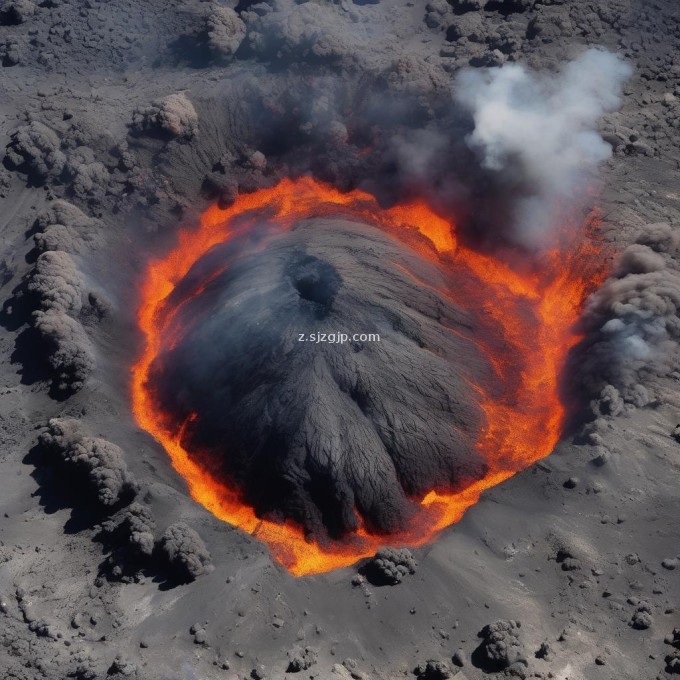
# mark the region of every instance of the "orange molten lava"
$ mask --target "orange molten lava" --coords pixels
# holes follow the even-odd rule
[[[457,242],[455,225],[437,215],[424,201],[413,201],[383,210],[372,195],[359,190],[343,193],[309,178],[285,179],[274,187],[239,196],[227,210],[212,206],[202,215],[198,229],[180,231],[178,245],[164,257],[149,263],[142,283],[138,322],[143,335],[143,351],[132,369],[132,404],[137,423],[163,445],[178,473],[186,480],[192,497],[219,518],[266,542],[275,558],[296,576],[325,572],[348,565],[373,554],[384,544],[419,546],[431,540],[444,528],[458,521],[485,491],[549,454],[560,437],[566,410],[559,397],[559,379],[570,348],[579,340],[573,329],[586,296],[603,276],[596,248],[568,243],[542,256],[530,272],[521,272],[499,259],[473,250]],[[439,259],[442,267],[454,267],[469,283],[469,291],[445,293],[465,308],[465,295],[474,294],[474,303],[486,324],[503,340],[504,348],[480,346],[505,386],[501,395],[490,396],[481,386],[475,386],[487,422],[476,445],[489,466],[488,475],[457,493],[433,490],[420,500],[421,511],[406,531],[398,535],[371,535],[363,527],[344,540],[321,543],[306,538],[301,528],[292,522],[278,523],[257,517],[252,509],[241,501],[237,489],[231,488],[195,463],[182,443],[184,426],[175,422],[159,407],[148,380],[151,363],[171,339],[171,324],[178,305],[166,305],[166,300],[196,261],[213,246],[227,241],[248,216],[264,215],[286,228],[307,217],[344,215],[379,226],[393,234],[420,235],[431,242],[428,255]]]

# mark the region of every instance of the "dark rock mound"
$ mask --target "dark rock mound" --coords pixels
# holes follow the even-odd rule
[[[376,554],[361,570],[362,574],[366,576],[367,580],[374,585],[396,585],[402,581],[405,576],[412,575],[416,572],[417,567],[417,563],[408,549],[382,548]]]
[[[472,654],[472,664],[486,672],[499,672],[515,667],[519,670],[526,667],[528,663],[524,647],[519,638],[520,622],[511,620],[507,621],[501,620],[487,625],[479,632],[478,637],[482,638],[482,642]]]
[[[179,423],[187,422],[185,445],[209,470],[228,479],[261,516],[295,519],[316,535],[341,535],[358,527],[358,512],[371,530],[390,533],[403,527],[414,509],[413,502],[430,490],[458,488],[484,474],[485,466],[473,444],[483,416],[466,380],[489,381],[489,370],[477,347],[462,336],[474,337],[473,320],[439,291],[447,285],[443,271],[401,243],[374,228],[343,221],[306,221],[288,232],[269,226],[214,249],[195,265],[173,295],[179,308],[172,324],[173,346],[160,354],[151,369],[159,403]]]

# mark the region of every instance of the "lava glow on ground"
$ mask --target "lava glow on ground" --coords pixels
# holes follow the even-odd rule
[[[274,557],[296,576],[325,572],[354,563],[385,545],[418,546],[433,540],[442,529],[460,520],[465,511],[479,500],[480,494],[551,453],[561,434],[566,412],[559,395],[559,379],[570,349],[579,339],[573,329],[586,297],[602,278],[602,257],[582,234],[571,242],[541,256],[529,272],[520,272],[496,257],[472,250],[457,242],[455,225],[437,215],[424,201],[414,201],[383,210],[372,195],[358,190],[344,193],[306,177],[294,180],[286,179],[275,186],[240,196],[227,210],[212,206],[201,216],[199,228],[181,230],[176,247],[164,257],[149,263],[142,282],[137,320],[144,339],[142,352],[132,369],[132,409],[139,425],[163,445],[178,473],[186,480],[192,497],[214,515],[267,543]],[[168,340],[168,331],[179,304],[169,305],[166,299],[194,264],[214,246],[230,239],[237,216],[239,230],[262,214],[285,228],[310,217],[340,216],[381,227],[393,235],[418,233],[430,242],[424,255],[438,259],[441,266],[463,271],[470,284],[468,291],[445,291],[459,306],[468,308],[473,294],[475,307],[504,343],[504,349],[480,346],[504,384],[502,395],[488,396],[482,386],[475,386],[487,421],[477,444],[489,467],[486,477],[455,493],[432,491],[419,500],[420,510],[408,529],[397,535],[372,535],[362,528],[340,541],[317,542],[305,536],[303,530],[292,522],[278,523],[257,517],[252,508],[241,502],[238,492],[196,464],[183,445],[184,424],[174,422],[158,405],[148,379],[151,365]]]

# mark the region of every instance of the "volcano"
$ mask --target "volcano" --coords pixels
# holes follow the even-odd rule
[[[572,0],[190,0],[177,2],[3,0],[0,13],[3,101],[0,200],[2,204],[0,422],[0,677],[16,680],[282,680],[371,680],[516,677],[631,680],[680,677],[680,636],[677,629],[678,455],[680,440],[680,4],[677,0],[585,2]]]
[[[603,275],[602,256],[583,234],[596,223],[591,216],[580,229],[570,224],[560,247],[528,261],[514,252],[484,254],[458,241],[456,221],[440,216],[422,200],[382,209],[374,197],[357,189],[345,194],[305,176],[242,196],[228,209],[212,207],[202,215],[199,228],[182,230],[177,247],[148,267],[142,284],[138,320],[144,339],[143,353],[133,368],[133,411],[139,423],[163,445],[196,500],[218,517],[266,541],[275,557],[295,575],[323,572],[352,563],[383,545],[422,545],[458,519],[487,490],[551,452],[564,426],[566,409],[560,398],[560,376],[569,352],[579,339],[574,327],[585,298]],[[319,342],[317,338],[346,337],[346,342]]]

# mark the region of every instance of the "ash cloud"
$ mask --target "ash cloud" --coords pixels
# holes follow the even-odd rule
[[[440,66],[413,55],[403,56],[361,77],[347,74],[341,79],[331,73],[308,78],[301,76],[284,83],[273,81],[246,82],[240,105],[245,107],[254,130],[243,137],[243,148],[231,155],[236,159],[257,149],[274,160],[263,175],[310,173],[341,188],[365,188],[387,205],[415,196],[427,198],[441,213],[455,219],[467,239],[490,250],[509,245],[531,252],[554,246],[560,226],[591,205],[591,189],[597,187],[599,166],[611,156],[612,148],[597,130],[603,115],[619,108],[623,85],[633,70],[618,56],[594,47],[556,71],[535,71],[518,63],[507,63],[499,67],[461,70],[453,80]],[[219,170],[247,190],[254,178],[244,176],[237,162],[225,165]],[[213,171],[210,183],[221,184]]]
[[[56,454],[65,464],[73,469],[74,479],[78,481],[83,480],[84,485],[97,499],[101,505],[111,507],[124,500],[125,496],[134,495],[138,488],[137,483],[127,467],[122,450],[116,445],[104,439],[85,436],[76,420],[54,418],[49,421],[48,429],[39,436],[41,444]]]
[[[512,239],[524,247],[539,248],[552,245],[558,229],[573,208],[582,204],[588,189],[596,179],[598,166],[612,155],[612,148],[596,130],[602,114],[616,110],[620,106],[623,84],[632,74],[632,68],[615,54],[592,48],[573,61],[566,64],[558,74],[533,73],[519,64],[508,64],[498,68],[462,72],[457,78],[454,99],[471,112],[475,127],[467,138],[469,146],[481,157],[481,165],[518,197],[511,209]]]
[[[75,258],[68,253],[81,253],[99,242],[98,230],[101,225],[98,221],[88,217],[77,207],[61,199],[42,213],[34,223],[34,240],[39,254],[25,284],[25,290],[34,309],[31,318],[32,325],[45,345],[53,380],[52,389],[54,394],[61,397],[82,389],[96,364],[94,346],[82,322],[89,318],[99,319],[109,311],[108,302],[98,294],[88,290]]]
[[[169,526],[164,533],[160,543],[161,550],[172,569],[176,571],[178,577],[186,581],[191,581],[208,572],[212,569],[212,558],[202,539],[197,532],[183,522],[178,522]]]
[[[593,397],[592,410],[596,416],[616,416],[635,407],[645,406],[655,399],[651,384],[654,378],[672,373],[680,360],[680,273],[672,256],[678,251],[678,237],[668,224],[660,223],[646,226],[638,236],[637,243],[632,244],[619,256],[613,275],[589,300],[581,322],[582,329],[588,338],[575,357],[578,364],[575,374],[587,393]]]
[[[474,445],[484,418],[466,379],[493,385],[488,365],[474,344],[459,334],[474,336],[477,324],[436,290],[446,284],[443,272],[378,229],[339,220],[310,220],[283,234],[266,230],[217,248],[203,258],[176,291],[176,300],[183,300],[208,273],[227,265],[200,294],[181,307],[170,335],[176,340],[155,361],[151,375],[159,403],[181,424],[190,413],[198,416],[188,428],[185,444],[214,473],[229,480],[261,517],[292,518],[318,537],[340,535],[357,527],[356,508],[371,529],[388,533],[404,527],[413,509],[412,500],[432,489],[457,488],[484,475],[485,465]],[[379,333],[381,342],[334,344],[299,342],[299,333]]]

